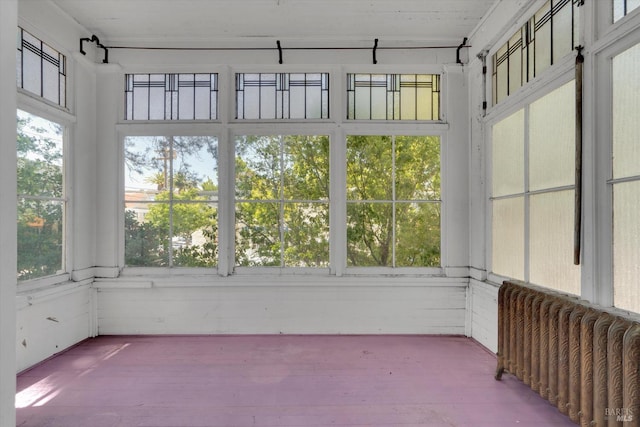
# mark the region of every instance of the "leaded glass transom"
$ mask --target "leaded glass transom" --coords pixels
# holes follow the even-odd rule
[[[17,50],[17,74],[17,86],[22,89],[56,104],[66,108],[66,56],[23,29],[18,27],[16,44]]]
[[[583,0],[553,0],[547,2],[503,45],[496,52],[492,57],[493,81],[493,105],[497,104],[516,91],[525,84],[570,53],[579,42],[579,11]]]
[[[214,73],[183,73],[181,74],[126,74],[125,79],[125,120],[217,120],[218,89],[218,75]]]
[[[427,120],[432,121],[440,119],[439,107],[440,101],[440,76],[431,74],[347,74],[347,81],[347,119],[354,120]]]
[[[640,6],[640,0],[613,0],[613,22],[616,22]]]
[[[329,119],[329,73],[236,73],[236,119],[246,120],[257,119]]]

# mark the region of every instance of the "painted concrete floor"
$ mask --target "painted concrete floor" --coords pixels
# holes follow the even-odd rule
[[[569,419],[512,376],[506,374],[500,383],[493,379],[497,359],[472,340],[462,337],[431,336],[104,336],[89,340],[19,375],[16,405],[18,426],[60,427],[199,426],[273,426],[282,427],[305,426],[457,426],[480,427],[518,426],[522,427],[575,426]]]

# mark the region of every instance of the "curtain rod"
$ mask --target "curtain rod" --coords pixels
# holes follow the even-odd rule
[[[254,51],[268,51],[279,50],[278,47],[171,47],[119,46],[105,46],[109,49],[138,50],[163,50],[208,51],[245,51],[249,50]],[[377,50],[402,50],[425,49],[456,49],[460,47],[472,47],[469,45],[463,45],[461,46],[394,46],[384,47],[378,46]],[[371,50],[371,47],[281,47],[281,50]]]
[[[460,50],[464,47],[472,47],[466,43],[469,38],[465,37],[460,45],[438,46],[378,46],[379,38],[375,38],[373,47],[354,46],[348,47],[282,47],[280,40],[276,40],[276,47],[184,47],[150,46],[105,46],[101,44],[97,36],[94,35],[90,38],[80,38],[80,53],[86,54],[83,47],[83,42],[96,42],[97,46],[104,49],[104,58],[103,63],[108,63],[108,49],[137,50],[160,50],[183,51],[270,51],[277,50],[279,53],[279,63],[283,64],[283,50],[372,50],[373,56],[373,64],[377,63],[376,54],[377,50],[399,50],[456,49],[456,63],[463,64],[460,58]]]

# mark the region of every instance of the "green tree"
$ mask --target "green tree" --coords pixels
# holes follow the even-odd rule
[[[235,167],[236,225],[235,264],[241,266],[327,267],[329,262],[329,137],[296,135],[276,136],[237,136]],[[439,137],[379,136],[349,136],[347,142],[347,256],[349,266],[436,266],[440,264],[440,141]],[[213,181],[198,175],[189,165],[189,156],[202,148],[196,139],[191,146],[188,139],[177,141],[163,139],[143,150],[134,149],[130,161],[149,171],[145,176],[159,188],[141,224],[132,215],[127,224],[129,246],[135,250],[142,265],[167,265],[169,252],[173,253],[172,265],[191,266],[209,266],[217,264],[217,211],[209,202],[218,189]],[[167,182],[165,161],[173,172]],[[155,157],[156,152],[169,154]]]
[[[139,220],[137,214],[131,210],[125,212],[125,261],[127,265],[138,266],[215,266],[217,262],[217,211],[211,204],[211,197],[217,198],[217,187],[210,177],[204,177],[193,169],[192,162],[201,160],[202,155],[214,159],[217,154],[217,147],[212,139],[207,137],[139,138],[132,137],[125,140],[125,152],[127,171],[147,177],[143,181],[156,185],[157,191],[153,198],[153,203],[145,203],[143,218]],[[216,165],[212,160],[210,167],[214,174]]]
[[[236,232],[236,264],[242,266],[260,265],[269,266],[328,266],[328,235],[329,155],[329,138],[325,136],[243,136],[236,140]]]
[[[54,274],[62,269],[63,251],[62,243],[63,239],[63,163],[62,128],[56,124],[19,111],[17,118],[17,176],[18,210],[17,236],[18,280],[25,280]]]
[[[440,262],[440,143],[439,137],[377,136],[349,136],[347,143],[347,198],[349,202],[347,208],[347,250],[348,264],[354,266],[438,266]]]

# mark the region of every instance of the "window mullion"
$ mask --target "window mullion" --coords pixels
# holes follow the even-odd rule
[[[173,165],[174,143],[174,136],[168,138],[169,142],[168,161],[169,169],[168,173],[169,203],[169,231],[168,254],[168,264],[170,268],[173,267],[173,230],[174,220],[173,215],[174,211],[173,194],[174,190],[173,185],[174,185],[173,174]],[[166,153],[163,153],[163,157],[167,155]],[[165,174],[167,173],[165,170]]]
[[[391,149],[392,149],[391,155],[392,159],[392,183],[392,199],[391,203],[392,207],[391,229],[392,233],[392,242],[391,246],[392,250],[392,266],[396,268],[396,199],[397,201],[396,192],[396,136],[392,135],[391,139],[392,145]]]
[[[285,251],[284,243],[285,235],[285,202],[284,189],[285,181],[284,177],[285,173],[284,142],[284,138],[281,134],[279,137],[279,147],[280,177],[279,200],[279,213],[280,217],[279,224],[280,250],[280,266],[285,268],[285,257],[284,259]]]
[[[528,103],[524,108],[524,148],[523,152],[524,160],[524,230],[524,278],[527,283],[530,279],[530,196],[530,167],[529,163],[530,145],[530,114],[530,108]]]

